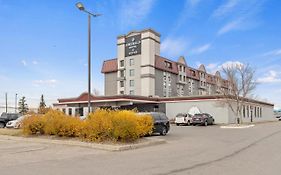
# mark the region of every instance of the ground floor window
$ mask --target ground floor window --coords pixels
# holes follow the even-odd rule
[[[68,115],[72,115],[72,108],[69,108],[68,111]]]

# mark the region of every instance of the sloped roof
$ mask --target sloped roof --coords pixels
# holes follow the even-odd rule
[[[101,72],[104,73],[116,72],[118,70],[117,59],[110,59],[112,60],[107,60],[103,62],[103,64]]]
[[[156,55],[155,56],[155,68],[166,71],[171,73],[178,74],[178,68],[176,62],[170,60],[166,58]],[[165,62],[168,62],[172,64],[172,68],[169,68],[165,66]]]
[[[202,64],[201,64],[198,69],[199,70],[205,72],[206,72],[205,66]]]
[[[186,60],[185,60],[184,56],[181,56],[179,57],[177,62],[182,64],[186,66],[187,66]]]
[[[200,79],[198,70],[195,69],[190,67],[187,67],[186,70],[187,77],[190,78],[198,80]]]

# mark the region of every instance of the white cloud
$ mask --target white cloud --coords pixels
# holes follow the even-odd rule
[[[240,0],[228,0],[228,1],[220,6],[213,12],[212,17],[221,17],[227,14],[231,13],[238,4]]]
[[[27,66],[27,64],[26,60],[21,60],[21,63],[24,65],[22,66]]]
[[[207,72],[212,73],[210,74],[215,74],[217,70],[218,72],[219,68],[219,64],[217,63],[211,63],[206,66]]]
[[[273,50],[263,54],[263,56],[281,56],[281,49],[275,49],[277,50]]]
[[[260,24],[260,20],[257,15],[261,12],[264,7],[265,0],[253,0],[249,1],[239,0],[228,0],[228,1],[220,6],[215,10],[211,16],[212,17],[216,18],[220,18],[224,17],[226,20],[225,24],[218,30],[217,35],[221,35],[234,30],[247,30],[255,27]]]
[[[154,4],[155,0],[146,0],[130,1],[126,0],[128,1],[123,0],[125,1],[122,1],[121,10],[119,13],[119,18],[121,22],[121,24],[126,26],[129,25],[135,25],[142,21],[150,12]]]
[[[198,5],[201,0],[186,0],[186,3],[190,4],[191,7],[196,7],[194,6]]]
[[[268,74],[267,72],[267,75],[261,78],[259,78],[258,77],[257,82],[262,83],[280,83],[281,81],[281,73],[279,72],[278,72],[271,70],[271,72],[270,70]]]
[[[231,31],[234,30],[240,29],[238,28],[241,27],[242,23],[241,25],[241,20],[234,20],[236,21],[232,21],[226,24],[221,28],[220,29],[217,33],[217,35],[221,35]]]
[[[33,83],[34,86],[49,86],[54,87],[58,82],[58,81],[54,79],[50,79],[48,80],[34,80]]]
[[[183,38],[172,38],[174,39],[167,37],[169,38],[164,39],[164,40],[161,45],[161,52],[162,52],[168,56],[173,57],[181,55],[183,55],[183,54],[186,49],[187,45],[188,45],[186,40]]]
[[[35,60],[33,61],[32,62],[33,65],[37,65],[39,63]]]
[[[210,49],[211,45],[210,42],[209,44],[205,44],[196,48],[192,49],[191,50],[191,54],[200,54],[205,52]]]

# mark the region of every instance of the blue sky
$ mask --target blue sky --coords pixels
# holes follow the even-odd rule
[[[204,64],[209,72],[213,72],[218,69],[224,64],[228,63],[239,62],[244,64],[249,63],[256,71],[256,78],[259,83],[256,92],[258,98],[274,103],[277,109],[281,107],[281,1],[275,0],[181,0],[174,1],[167,0],[81,0],[87,9],[94,12],[103,13],[101,17],[92,20],[92,65],[93,87],[103,93],[103,76],[100,72],[103,60],[116,57],[116,37],[129,31],[151,28],[161,33],[161,55],[176,61],[179,56],[184,55],[189,66],[196,67],[200,64]],[[44,94],[48,104],[55,102],[57,98],[78,96],[82,92],[87,91],[87,16],[74,7],[77,1],[67,0],[0,0],[0,106],[4,105],[4,93],[8,92],[9,104],[13,105],[15,93],[26,96],[30,106],[37,107],[40,95]]]

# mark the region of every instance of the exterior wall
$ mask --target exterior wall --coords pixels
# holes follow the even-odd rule
[[[117,94],[117,72],[111,72],[113,73],[109,73],[105,74],[105,80],[104,78],[105,83],[104,90],[106,96],[115,95]]]
[[[197,107],[200,111],[200,112],[207,113],[211,114],[214,118],[215,119],[215,123],[219,124],[228,123],[228,108],[222,103],[221,103],[217,100],[202,100],[200,101],[196,101],[176,102],[167,102],[166,105],[166,115],[170,118],[168,119],[172,119],[179,113],[188,113],[189,109],[193,107]]]
[[[128,35],[119,37],[117,43],[118,48],[117,51],[118,77],[118,81],[124,81],[125,87],[121,88],[119,82],[117,88],[117,94],[121,94],[120,91],[124,92],[124,94],[133,95],[151,96],[155,96],[155,55],[160,55],[160,37],[151,30],[146,30],[138,32],[130,32]],[[138,36],[139,34],[141,37],[141,53],[136,55],[128,56],[125,55],[125,42],[127,37]],[[130,80],[134,80],[134,87],[130,86]],[[125,77],[120,76],[121,71],[125,71]],[[134,65],[130,65],[130,59],[134,59]],[[120,61],[124,60],[124,66],[120,67]],[[130,76],[130,70],[134,70],[134,76]]]
[[[161,97],[163,97],[163,77],[164,79],[163,71],[156,69],[155,70],[155,95]]]
[[[273,110],[273,106],[267,105],[258,104],[254,103],[246,103],[244,104],[245,108],[245,116],[243,113],[243,109],[242,107],[241,114],[242,122],[245,123],[250,123],[252,119],[252,122],[260,122],[269,121],[273,121],[277,120],[274,117]],[[231,123],[235,123],[236,118],[237,118],[235,114],[231,109],[229,106],[229,122]],[[237,107],[233,101],[232,105],[235,109]],[[255,109],[256,107],[256,111],[255,113]]]
[[[178,76],[175,74],[171,74],[171,92],[170,97],[174,97],[178,96],[177,93],[177,86]]]

